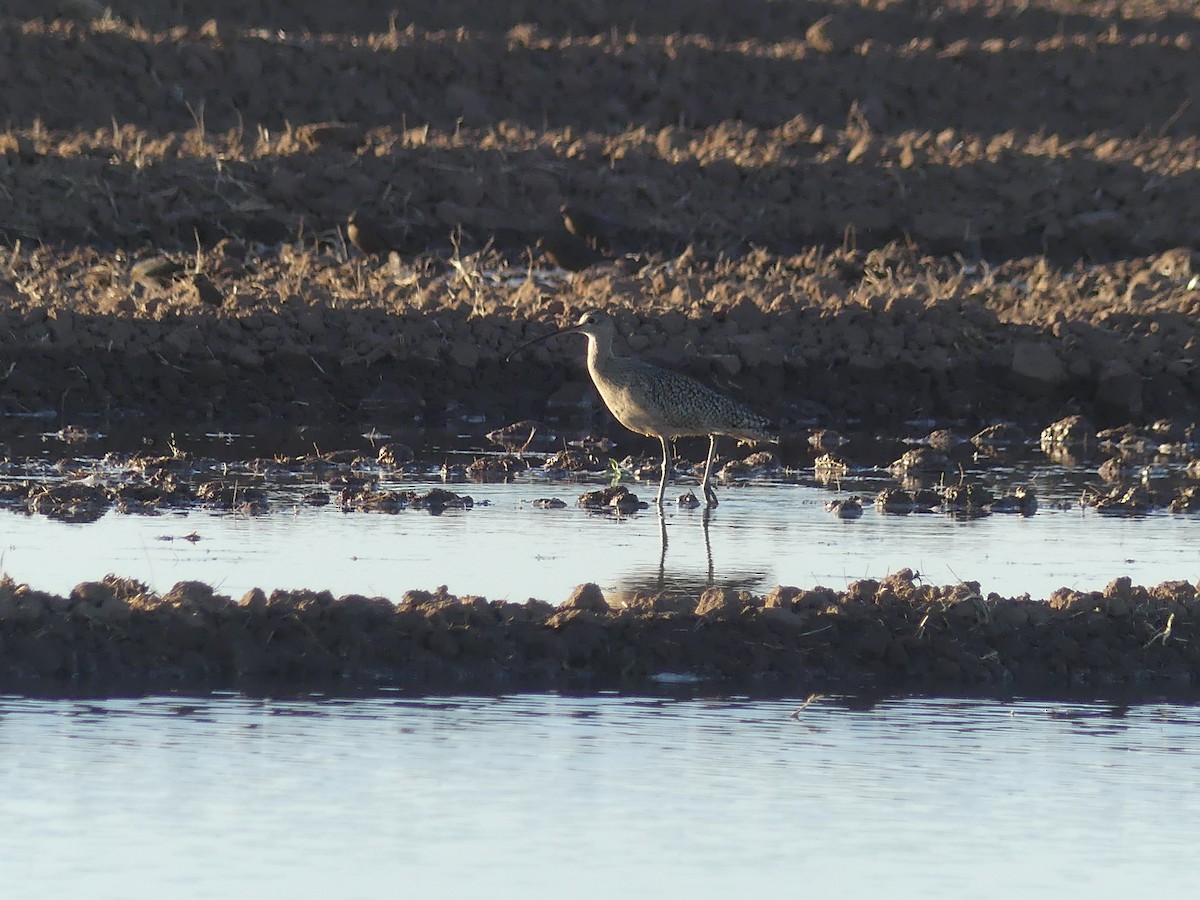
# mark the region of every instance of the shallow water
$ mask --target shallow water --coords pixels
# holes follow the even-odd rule
[[[0,864],[8,900],[71,896],[88,898],[377,897],[390,891],[439,897],[786,896],[931,898],[1188,896],[1200,881],[1191,861],[1200,831],[1198,707],[893,698],[873,706],[823,698],[797,712],[802,702],[539,695],[413,699],[398,695],[369,699],[262,700],[240,697],[71,700],[0,698]]]
[[[1095,473],[1099,457],[1064,462],[1048,459],[1037,446],[1016,447],[993,459],[978,455],[968,443],[953,452],[963,476],[1002,494],[1022,485],[1035,489],[1041,505],[1033,517],[999,514],[970,520],[940,512],[900,516],[879,514],[869,503],[878,491],[899,484],[885,469],[915,440],[856,435],[841,449],[861,463],[832,487],[814,478],[811,446],[792,448],[787,470],[718,489],[722,504],[710,513],[668,505],[662,518],[651,508],[622,518],[590,513],[575,505],[580,494],[608,483],[598,477],[577,481],[546,477],[539,461],[567,440],[560,434],[526,456],[532,467],[510,483],[444,483],[437,473],[442,464],[464,466],[500,452],[482,435],[485,425],[464,426],[465,431],[370,431],[358,436],[337,429],[289,428],[262,434],[199,433],[152,437],[130,427],[73,444],[35,423],[10,424],[9,461],[0,466],[0,479],[110,477],[122,470],[111,462],[137,452],[169,454],[181,448],[216,474],[244,477],[268,490],[270,511],[265,516],[197,509],[146,516],[108,512],[98,521],[80,525],[0,509],[0,573],[59,594],[110,572],[143,581],[162,592],[181,580],[200,579],[235,597],[252,588],[309,588],[399,598],[407,589],[447,586],[450,592],[521,601],[530,596],[560,602],[582,581],[595,581],[610,595],[642,590],[699,591],[711,584],[762,593],[779,584],[841,588],[857,578],[878,578],[908,566],[936,584],[978,580],[984,592],[1045,597],[1058,588],[1099,589],[1122,574],[1144,584],[1200,577],[1200,515],[1160,512],[1126,519],[1079,507],[1081,493],[1105,489]],[[356,463],[355,471],[380,478],[380,489],[425,491],[436,486],[473,496],[476,506],[435,515],[413,508],[393,515],[308,506],[302,497],[314,489],[336,494],[318,473],[300,468],[265,481],[245,461],[347,446],[369,461],[388,440],[422,448],[409,472]],[[843,521],[824,509],[826,501],[854,494],[865,498],[862,518]],[[654,498],[658,470],[651,465],[653,480],[624,482],[645,501]],[[536,510],[533,499],[560,497],[566,509]],[[676,477],[669,498],[695,486],[695,478]],[[646,442],[603,452],[617,460]],[[681,453],[705,451],[703,441],[682,442]]]
[[[235,597],[252,588],[308,588],[399,598],[405,590],[446,584],[452,592],[515,600],[536,597],[558,603],[580,582],[595,581],[608,593],[664,589],[695,590],[713,584],[765,593],[778,584],[842,588],[851,581],[910,567],[937,585],[975,579],[986,592],[1044,597],[1057,588],[1100,589],[1115,576],[1130,575],[1137,584],[1200,577],[1200,517],[1164,513],[1121,519],[1087,511],[1046,508],[1029,518],[1004,514],[966,521],[939,513],[886,517],[868,506],[860,520],[841,520],[823,509],[831,491],[803,485],[753,484],[723,489],[721,505],[711,512],[668,508],[662,521],[653,509],[622,518],[591,514],[573,505],[585,485],[523,481],[512,484],[450,485],[475,497],[476,508],[433,515],[416,509],[389,515],[275,503],[273,513],[256,517],[200,510],[149,517],[108,513],[98,522],[80,525],[0,511],[0,569],[39,588],[64,593],[82,580],[95,580],[109,572],[136,578],[163,592],[178,580],[199,579]],[[542,496],[558,496],[569,504],[562,510],[535,510],[529,501]],[[424,490],[442,483],[407,480],[403,487]]]

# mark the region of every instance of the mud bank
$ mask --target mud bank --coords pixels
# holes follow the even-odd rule
[[[763,597],[712,588],[692,600],[640,594],[620,608],[611,608],[596,585],[582,585],[559,607],[538,600],[516,603],[409,590],[398,603],[377,597],[255,590],[236,601],[199,582],[182,582],[160,597],[136,582],[112,577],[79,585],[66,597],[49,595],[6,580],[0,583],[0,679],[14,690],[221,689],[334,685],[353,688],[634,689],[666,680],[689,679],[774,692],[868,688],[932,692],[1033,690],[1200,689],[1200,602],[1195,584],[1179,581],[1146,588],[1119,577],[1100,593],[1058,589],[1048,600],[983,595],[975,582],[935,588],[904,569],[881,581],[856,581],[845,591],[780,587]]]
[[[603,306],[616,314],[624,351],[676,367],[748,399],[785,424],[864,420],[892,430],[909,418],[1045,422],[1069,413],[1084,413],[1102,426],[1200,416],[1200,301],[1190,251],[1113,265],[1054,269],[1038,258],[1011,262],[995,268],[924,256],[898,244],[872,252],[815,250],[787,259],[758,252],[731,262],[680,257],[608,264],[582,273],[539,276],[492,253],[457,260],[466,273],[418,274],[436,262],[430,257],[399,266],[341,259],[314,248],[287,250],[288,263],[241,255],[238,262],[266,274],[212,277],[219,305],[205,304],[187,277],[135,294],[108,263],[77,252],[67,261],[42,250],[9,254],[10,280],[0,277],[2,413],[89,422],[132,417],[224,427],[263,420],[443,423],[472,415],[499,424],[530,416],[598,413],[577,339],[565,338],[508,359],[522,343],[572,321],[584,307]],[[1136,280],[1146,295],[1132,307],[1124,300]],[[220,250],[200,255],[214,266],[225,257]]]

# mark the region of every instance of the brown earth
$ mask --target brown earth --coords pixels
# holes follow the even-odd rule
[[[640,594],[612,609],[596,585],[582,585],[560,607],[538,600],[516,603],[411,590],[400,601],[305,591],[250,592],[238,602],[199,582],[183,582],[161,597],[135,582],[113,578],[78,585],[68,597],[48,595],[0,578],[0,684],[20,689],[61,690],[264,688],[294,690],[312,686],[442,688],[644,688],[668,676],[688,676],[782,694],[825,689],[1036,691],[1195,692],[1200,665],[1200,598],[1189,582],[1170,582],[1148,589],[1117,578],[1102,592],[1056,591],[1047,601],[982,595],[976,582],[936,588],[904,569],[881,581],[856,581],[845,591],[780,587],[763,597],[714,588],[689,599]]]
[[[151,416],[160,421],[445,419],[465,412],[500,424],[555,404],[592,403],[574,339],[540,347],[505,364],[511,349],[595,303],[616,308],[633,350],[705,376],[788,422],[862,417],[883,424],[915,416],[1048,421],[1078,411],[1103,424],[1196,416],[1199,408],[1200,84],[1194,65],[1200,18],[1188,0],[722,3],[436,3],[331,5],[315,2],[114,3],[114,14],[95,18],[95,4],[12,1],[0,17],[0,379],[0,413]],[[568,276],[536,244],[562,258],[564,202],[606,217],[594,242],[609,260]],[[383,223],[399,253],[366,257],[343,234],[351,210]],[[179,271],[133,268],[162,255]]]

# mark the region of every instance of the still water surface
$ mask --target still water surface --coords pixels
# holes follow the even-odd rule
[[[164,592],[178,580],[199,579],[236,598],[250,588],[308,588],[400,598],[405,590],[446,584],[453,593],[522,601],[531,596],[558,603],[580,582],[595,581],[609,594],[664,589],[699,591],[712,584],[764,594],[778,584],[843,588],[851,581],[910,567],[938,585],[976,579],[985,591],[1046,598],[1055,588],[1102,589],[1113,577],[1128,575],[1141,584],[1200,579],[1200,517],[1163,512],[1136,518],[1105,517],[1089,510],[1044,508],[1031,517],[999,515],[964,521],[941,513],[884,516],[868,504],[861,519],[841,521],[823,508],[832,491],[806,485],[752,484],[723,490],[721,505],[710,513],[668,507],[662,521],[653,510],[618,519],[577,509],[574,498],[589,485],[524,483],[450,486],[473,496],[477,506],[434,516],[416,509],[394,514],[354,513],[276,501],[268,515],[250,516],[201,510],[150,517],[109,513],[96,523],[72,524],[0,511],[0,570],[40,589],[66,593],[80,581],[97,579],[110,572],[139,579]],[[561,497],[569,506],[560,510],[535,510],[529,502],[543,496]],[[409,480],[402,486],[422,492],[441,482]]]
[[[414,699],[396,695],[369,699],[266,700],[242,697],[55,700],[0,697],[0,879],[6,900],[60,897],[124,900],[413,896],[527,898],[789,896],[923,898],[1195,896],[1200,877],[1195,857],[1200,835],[1200,708],[1162,703],[1135,706],[901,698],[870,705],[823,698],[797,712],[801,701],[538,695]]]

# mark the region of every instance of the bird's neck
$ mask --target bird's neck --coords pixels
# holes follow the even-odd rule
[[[587,362],[589,371],[594,372],[603,369],[608,360],[612,359],[612,340],[611,336],[588,334],[588,349]]]

